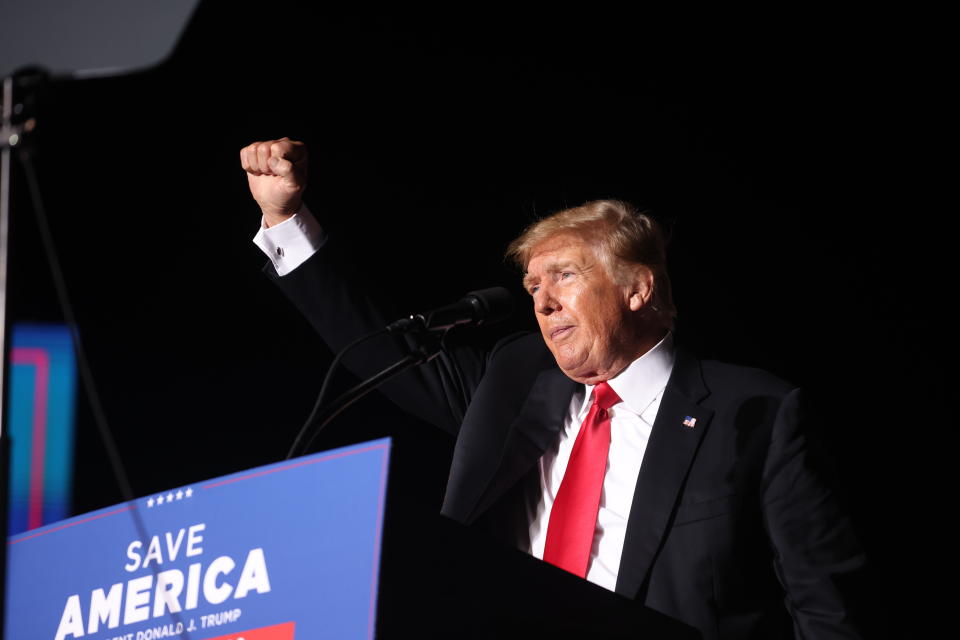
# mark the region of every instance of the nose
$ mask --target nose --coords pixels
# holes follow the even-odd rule
[[[554,292],[553,287],[547,284],[542,284],[533,296],[535,312],[542,315],[549,315],[562,309],[562,307]]]

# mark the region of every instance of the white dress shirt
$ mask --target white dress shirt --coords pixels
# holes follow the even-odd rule
[[[260,228],[252,241],[268,256],[279,276],[287,275],[314,254],[326,242],[326,234],[306,206],[302,205],[299,211],[290,218],[279,224],[267,228],[262,218]]]
[[[607,381],[623,402],[611,406],[611,440],[601,496],[597,523],[586,576],[587,580],[611,590],[615,589],[628,519],[641,464],[664,389],[673,367],[674,355],[672,335],[668,333],[655,347],[633,362],[621,373]],[[585,385],[572,398],[559,439],[540,459],[539,467],[542,498],[528,513],[530,524],[530,554],[542,559],[550,514],[579,431],[592,403],[593,385]]]
[[[611,440],[596,529],[586,579],[611,590],[615,588],[629,514],[640,467],[665,386],[672,370],[674,354],[672,335],[668,333],[655,347],[629,365],[626,369],[607,382],[623,401],[611,407]],[[586,385],[572,398],[559,439],[539,460],[542,499],[529,511],[530,554],[542,559],[550,513],[580,427],[589,410],[593,385]],[[304,204],[298,213],[282,223],[268,228],[262,224],[253,241],[266,253],[280,277],[288,274],[314,254],[326,242],[326,234]]]

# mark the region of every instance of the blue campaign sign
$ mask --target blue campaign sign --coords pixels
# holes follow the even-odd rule
[[[385,439],[287,461],[160,493],[8,537],[8,564],[6,638],[14,640],[156,640],[167,637],[188,640],[280,640],[373,638],[380,549],[390,442]]]

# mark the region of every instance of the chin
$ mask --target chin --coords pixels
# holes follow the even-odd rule
[[[559,367],[566,373],[570,374],[582,369],[583,364],[583,360],[579,358],[571,357],[555,351],[553,355]]]
[[[557,364],[566,376],[579,382],[584,382],[595,376],[589,367],[585,367],[582,362],[577,363],[575,364],[557,359]]]

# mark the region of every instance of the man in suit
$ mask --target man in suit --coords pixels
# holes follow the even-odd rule
[[[531,226],[511,245],[510,254],[521,266],[542,335],[510,336],[488,353],[470,345],[450,345],[437,359],[384,389],[398,405],[451,432],[457,439],[442,513],[462,522],[482,526],[544,560],[700,629],[705,638],[858,637],[844,593],[846,582],[863,566],[863,556],[809,446],[801,391],[765,372],[697,359],[672,343],[673,314],[662,236],[651,219],[616,201],[599,201],[556,214]],[[306,149],[299,143],[285,139],[252,144],[240,152],[251,190],[264,215],[256,241],[271,259],[268,272],[336,350],[363,332],[385,326],[389,318],[357,283],[335,240],[328,240],[302,202],[306,171]],[[398,340],[383,348],[385,360],[404,354],[407,346]],[[351,364],[362,375],[375,366],[360,357]]]

